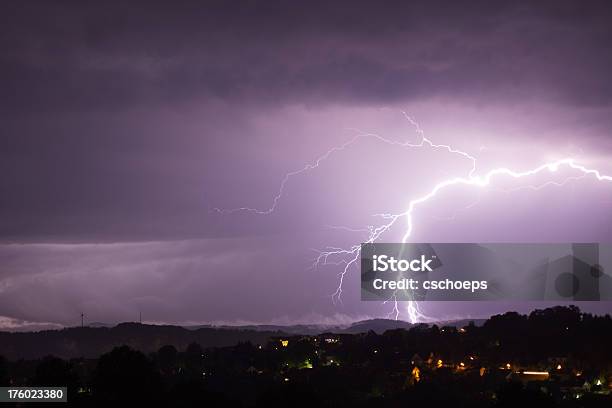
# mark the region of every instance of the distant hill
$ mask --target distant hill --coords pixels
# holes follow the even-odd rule
[[[372,319],[354,323],[338,332],[343,333],[348,333],[353,334],[371,331],[381,334],[388,330],[401,329],[408,330],[414,326],[414,324],[401,320],[385,319]],[[457,327],[458,328],[467,326],[471,322],[473,321],[475,325],[479,326],[483,325],[486,319],[467,319],[463,320],[440,321],[428,324],[431,325],[435,324],[440,327],[447,326]]]
[[[23,358],[28,359],[38,358],[48,355],[53,355],[63,358],[83,357],[90,358],[95,358],[117,346],[126,345],[142,351],[146,353],[156,351],[162,346],[170,344],[183,351],[190,343],[195,342],[204,347],[217,347],[234,345],[240,342],[250,341],[255,344],[265,344],[270,337],[285,334],[278,331],[245,330],[240,328],[229,329],[203,328],[192,330],[177,326],[161,325],[150,325],[135,323],[122,323],[114,327],[77,327],[58,330],[48,330],[36,332],[0,332],[0,355],[12,360]]]
[[[87,327],[97,328],[101,327],[105,327],[109,328],[117,326],[115,324],[111,324],[100,322],[93,322],[88,324],[87,323]]]
[[[395,329],[409,329],[414,326],[406,321],[386,319],[372,319],[358,322],[346,326],[328,325],[295,325],[291,326],[269,325],[227,326],[192,326],[186,327],[167,325],[151,325],[135,323],[124,323],[114,326],[103,323],[93,323],[89,326],[30,332],[0,332],[0,354],[12,360],[21,358],[29,359],[52,355],[64,358],[83,357],[92,358],[109,351],[116,346],[125,344],[146,353],[155,351],[164,345],[171,344],[183,351],[189,343],[195,342],[204,347],[216,347],[229,346],[248,341],[255,344],[265,344],[270,337],[288,335],[315,335],[323,333],[340,333],[355,334],[373,331],[379,334]],[[462,327],[468,325],[471,320],[456,320],[458,321],[438,322],[438,326],[449,326]],[[485,320],[474,320],[476,325],[482,325]]]
[[[410,329],[414,325],[406,321],[390,319],[369,319],[342,326],[338,325],[293,325],[289,326],[273,325],[222,326],[187,326],[186,328],[191,330],[203,328],[209,328],[228,329],[233,330],[237,329],[259,331],[281,331],[285,333],[292,334],[315,335],[323,333],[344,333],[355,334],[373,331],[379,334],[383,333],[387,330],[400,329]],[[487,319],[465,319],[463,320],[456,320],[442,321],[431,323],[440,326],[465,327],[472,321],[475,325],[481,326]]]
[[[334,325],[291,325],[287,326],[277,325],[256,325],[234,326],[225,325],[219,326],[202,325],[198,326],[185,326],[186,329],[195,330],[203,328],[211,328],[227,330],[249,330],[261,332],[261,331],[276,332],[281,332],[293,335],[317,335],[323,333],[330,332],[339,333],[343,331],[346,327]]]
[[[387,330],[400,328],[407,329],[413,326],[407,322],[399,320],[383,319],[371,319],[353,323],[349,325],[292,325],[288,326],[274,325],[258,325],[236,326],[188,326],[187,329],[215,328],[233,330],[237,329],[259,331],[281,331],[288,334],[316,335],[324,333],[347,333],[351,334],[362,333],[372,330],[378,333],[382,333]]]
[[[339,332],[344,333],[355,334],[373,331],[379,334],[383,333],[388,330],[399,329],[410,329],[414,325],[408,322],[400,320],[384,319],[371,319],[369,320],[361,321],[354,323]]]

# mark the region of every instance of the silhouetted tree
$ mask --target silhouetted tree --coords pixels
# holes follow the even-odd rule
[[[159,367],[164,375],[173,375],[177,366],[177,357],[178,353],[175,347],[171,345],[166,345],[161,347],[157,353],[157,359]]]
[[[32,380],[30,385],[39,386],[58,386],[67,387],[69,400],[73,401],[77,393],[79,386],[79,380],[77,375],[72,368],[71,364],[59,358],[51,356],[47,356],[40,361],[36,368],[35,376]]]
[[[142,404],[146,405],[160,402],[161,381],[152,364],[143,353],[134,350],[126,346],[116,348],[100,357],[92,382],[92,391],[96,402],[103,404]]]

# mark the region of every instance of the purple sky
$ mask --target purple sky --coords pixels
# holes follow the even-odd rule
[[[345,322],[389,314],[389,305],[359,301],[359,271],[353,268],[346,278],[342,305],[330,301],[338,283],[338,267],[309,268],[319,247],[352,245],[366,239],[363,233],[332,229],[332,225],[359,229],[381,221],[372,214],[397,212],[444,178],[467,175],[471,163],[456,155],[430,148],[396,149],[368,137],[330,156],[316,169],[291,178],[274,213],[264,216],[249,213],[217,214],[212,208],[270,207],[285,173],[297,170],[362,132],[372,132],[394,141],[419,141],[419,136],[401,111],[416,119],[430,139],[476,155],[480,174],[500,165],[523,171],[547,161],[570,156],[585,165],[612,175],[612,5],[605,1],[554,1],[540,3],[475,1],[377,2],[309,2],[301,7],[292,2],[217,1],[174,4],[74,2],[5,3],[0,10],[0,327],[77,324],[83,311],[90,321],[115,322],[136,319],[141,310],[146,321],[181,323],[226,322]],[[578,173],[563,172],[513,183],[503,178],[487,189],[450,189],[415,212],[413,242],[507,242],[612,241],[612,184],[586,178],[536,190],[518,187],[562,180]],[[424,312],[433,318],[478,317],[512,309],[524,312],[545,304],[473,303],[424,303]],[[609,302],[579,305],[593,312],[612,312]],[[400,241],[406,224],[401,222],[383,240]]]

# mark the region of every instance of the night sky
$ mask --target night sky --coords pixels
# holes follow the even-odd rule
[[[341,304],[332,302],[341,266],[310,268],[319,248],[357,244],[367,237],[361,229],[381,222],[374,214],[401,212],[409,202],[445,178],[467,175],[472,164],[463,157],[433,148],[398,149],[369,136],[329,155],[318,167],[290,178],[272,214],[260,215],[250,212],[218,213],[214,208],[270,208],[285,174],[298,170],[359,134],[374,133],[397,142],[419,142],[420,135],[402,112],[414,119],[433,142],[451,145],[478,158],[478,174],[499,166],[524,170],[554,159],[572,157],[582,164],[612,175],[612,5],[609,1],[465,2],[428,0],[422,2],[288,1],[120,2],[55,1],[3,2],[0,9],[0,328],[29,328],[79,324],[81,312],[91,321],[112,323],[139,319],[159,323],[341,323],[388,315],[392,305],[359,301],[359,269],[347,273]],[[612,242],[612,185],[563,169],[555,174],[515,182],[503,178],[487,189],[459,188],[443,193],[415,213],[412,242]],[[509,310],[526,311],[549,304],[471,303],[423,303],[423,311],[434,319],[481,317]],[[610,303],[584,303],[582,309],[600,313],[612,311]],[[404,222],[383,238],[388,242],[402,240]]]

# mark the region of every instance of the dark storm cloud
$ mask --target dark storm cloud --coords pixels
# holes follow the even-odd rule
[[[1,18],[0,86],[3,90],[2,111],[9,112],[115,110],[128,106],[173,105],[209,99],[277,104],[286,102],[309,103],[376,103],[439,95],[478,97],[504,92],[507,97],[546,96],[577,104],[609,104],[612,90],[607,74],[612,70],[612,8],[608,2],[548,1],[533,5],[529,2],[404,2],[310,2],[297,5],[291,2],[219,1],[167,3],[32,2],[4,4]]]
[[[275,133],[292,132],[297,141],[299,132],[279,109],[288,106],[376,106],[437,97],[471,101],[476,104],[520,102],[537,99],[570,106],[606,106],[612,94],[611,9],[608,2],[578,2],[500,3],[487,1],[465,2],[311,2],[299,4],[281,1],[191,2],[48,2],[4,3],[0,15],[0,133],[0,238],[9,240],[101,237],[121,239],[231,235],[235,229],[257,230],[263,221],[241,217],[239,223],[227,223],[211,217],[207,208],[220,205],[217,197],[225,197],[230,207],[257,193],[269,196],[274,192],[246,181],[244,169],[252,169],[274,181],[297,164],[277,163],[285,153],[280,148],[272,160],[263,160],[253,153],[268,130],[253,129],[253,119],[281,113],[267,122],[283,123]],[[322,135],[302,134],[314,142]]]

